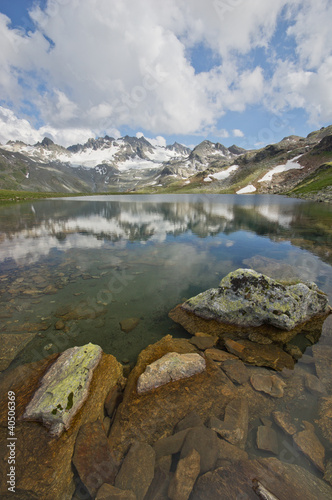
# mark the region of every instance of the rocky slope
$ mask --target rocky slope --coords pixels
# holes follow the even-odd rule
[[[108,136],[96,139],[90,139],[83,145],[78,144],[66,148],[56,145],[48,138],[32,146],[19,142],[9,142],[0,148],[0,189],[13,189],[33,191],[66,192],[122,192],[129,191],[154,193],[169,192],[254,193],[289,194],[294,196],[307,197],[324,201],[331,201],[332,126],[311,133],[305,138],[293,135],[285,138],[277,144],[269,145],[259,150],[247,151],[234,145],[228,148],[219,143],[215,143],[205,140],[192,150],[178,143],[164,147],[153,145],[143,137],[138,138],[126,136],[117,140]]]

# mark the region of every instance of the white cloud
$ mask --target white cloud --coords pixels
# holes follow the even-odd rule
[[[228,111],[243,112],[248,106],[263,102],[268,109],[280,110],[284,108],[303,107],[315,121],[332,119],[331,86],[331,66],[332,40],[329,23],[332,16],[331,0],[275,0],[271,3],[264,0],[211,0],[205,3],[200,0],[121,0],[49,0],[44,11],[36,5],[30,13],[37,30],[28,34],[12,28],[9,19],[0,13],[0,93],[3,103],[7,102],[18,118],[22,116],[22,104],[29,102],[40,114],[39,118],[58,140],[66,140],[68,130],[73,138],[90,135],[115,135],[124,126],[145,130],[158,135],[155,140],[163,143],[161,134],[195,134],[215,129],[221,117]],[[195,49],[200,43],[212,51],[219,63],[209,71],[196,73],[188,57],[188,51]],[[296,45],[291,58],[282,53],[274,53],[271,43],[280,15],[288,17],[289,27],[283,38]],[[24,137],[41,133],[21,121],[18,128]],[[254,63],[251,54],[254,49],[265,50],[266,62]],[[267,60],[272,64],[272,77],[264,68]]]
[[[236,137],[244,137],[244,133],[239,129],[233,129],[232,132],[233,136]]]

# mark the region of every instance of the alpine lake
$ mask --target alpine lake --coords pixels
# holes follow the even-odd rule
[[[105,353],[113,354],[129,371],[135,364],[138,354],[149,345],[169,334],[176,338],[191,338],[190,334],[168,317],[169,311],[187,299],[209,288],[216,287],[229,272],[241,268],[251,268],[275,279],[286,280],[296,279],[313,282],[327,295],[332,306],[332,205],[269,195],[200,195],[133,195],[97,196],[39,200],[0,206],[0,310],[1,334],[11,334],[15,338],[16,354],[7,371],[18,365],[39,360],[77,345],[91,343],[100,345]],[[317,421],[320,393],[303,388],[290,412],[295,420]],[[280,459],[302,466],[319,477],[324,477],[305,456],[292,448],[290,438],[284,436],[279,428]],[[302,373],[316,375],[311,346],[316,340],[307,335],[293,339],[304,355],[294,366]],[[321,339],[327,346],[332,346],[332,315],[323,324]],[[267,452],[256,449],[254,432],[249,432],[250,454],[269,457]],[[317,427],[317,434],[325,449],[327,460],[332,458],[330,447]]]

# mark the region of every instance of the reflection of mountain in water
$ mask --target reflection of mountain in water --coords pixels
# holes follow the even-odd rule
[[[131,197],[97,197],[91,200],[49,200],[6,207],[1,213],[2,238],[0,242],[0,259],[12,258],[21,259],[28,254],[36,261],[40,255],[46,255],[51,248],[65,249],[72,248],[97,248],[102,246],[105,240],[114,242],[127,241],[164,241],[169,235],[176,236],[189,231],[200,238],[204,238],[222,233],[229,234],[236,231],[244,230],[276,240],[289,240],[295,245],[309,250],[329,263],[332,259],[328,249],[331,245],[332,235],[331,227],[332,211],[329,206],[310,203],[304,203],[280,197],[258,196],[249,197],[219,196],[191,196]]]

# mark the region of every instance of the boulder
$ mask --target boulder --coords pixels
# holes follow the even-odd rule
[[[266,393],[273,397],[280,398],[283,396],[286,383],[279,378],[278,376],[274,375],[266,375],[257,373],[251,376],[250,379],[251,383],[255,390]]]
[[[2,333],[0,336],[0,372],[6,369],[15,358],[24,348],[38,333],[32,333],[10,334]]]
[[[72,461],[82,482],[89,492],[93,498],[101,486],[105,483],[113,484],[120,465],[115,460],[110,450],[105,432],[101,422],[98,420],[94,422],[85,424],[80,429],[76,440],[73,457]]]
[[[314,283],[298,283],[294,285],[285,285],[264,275],[249,269],[239,269],[230,273],[220,281],[219,288],[212,288],[189,299],[182,305],[183,309],[205,319],[243,326],[259,326],[265,324],[272,325],[283,330],[291,330],[298,325],[307,321],[316,315],[325,314],[329,308],[327,295],[320,291]]]
[[[134,442],[130,448],[128,453],[125,458],[115,481],[115,486],[120,489],[133,491],[135,493],[137,500],[143,500],[154,477],[155,457],[155,453],[152,447],[145,443],[138,442]]]
[[[78,432],[82,425],[104,417],[104,401],[111,388],[117,384],[122,375],[122,367],[113,356],[103,354],[94,370],[87,397],[83,405],[77,412],[71,423],[69,428],[58,437],[52,436],[47,428],[39,421],[29,421],[22,419],[23,414],[38,388],[46,372],[52,367],[59,355],[55,354],[47,359],[8,370],[2,375],[0,383],[0,437],[1,443],[7,443],[8,431],[7,415],[8,411],[8,391],[13,391],[16,396],[16,434],[19,438],[21,445],[16,447],[16,497],[31,500],[61,500],[71,497],[75,489],[74,475],[71,461]],[[6,486],[6,475],[8,471],[8,463],[1,461],[0,466],[0,497],[6,500],[12,497],[12,493],[8,492]]]
[[[98,364],[102,355],[102,351],[100,347],[90,343],[84,346],[71,348],[62,353],[45,375],[41,381],[41,385],[26,408],[23,418],[30,420],[41,421],[44,425],[50,429],[50,433],[55,436],[59,436],[63,431],[68,429],[72,420],[87,398],[94,369]]]
[[[185,457],[179,460],[175,473],[170,483],[168,490],[168,497],[172,500],[188,500],[191,493],[196,480],[200,472],[200,454],[195,450],[197,449],[192,449]]]
[[[260,459],[239,461],[207,473],[198,478],[191,496],[191,500],[223,500],[236,499],[257,500],[257,498],[285,500],[318,500],[330,500],[332,488],[326,483],[302,467],[288,463],[284,463],[273,457]]]
[[[139,376],[137,384],[137,392],[142,393],[146,392],[166,384],[170,382],[190,377],[205,370],[206,364],[205,359],[197,353],[179,354],[176,352],[171,352],[166,354],[161,358],[147,366],[144,372]]]
[[[226,405],[235,396],[236,388],[227,377],[210,358],[206,358],[206,369],[192,377],[185,378],[159,387],[149,392],[138,394],[137,389],[137,381],[140,375],[144,372],[146,367],[169,352],[192,353],[196,351],[195,347],[186,340],[182,339],[174,339],[169,335],[154,344],[149,346],[140,353],[136,366],[130,373],[124,393],[124,398],[117,410],[109,436],[111,447],[116,450],[120,459],[134,440],[145,442],[151,445],[160,439],[172,435],[174,428],[178,422],[191,412],[195,412],[205,421],[210,415],[222,413]]]
[[[314,426],[309,422],[303,420],[303,423],[305,430],[293,435],[294,442],[297,446],[302,452],[320,471],[324,472],[325,470],[324,462],[325,456],[325,450],[315,433]]]
[[[236,355],[245,362],[259,366],[263,366],[270,367],[281,372],[284,368],[293,369],[294,367],[294,361],[292,357],[276,345],[267,345],[257,344],[247,340],[242,340],[236,341],[229,339],[225,340],[225,347],[233,354]]]

